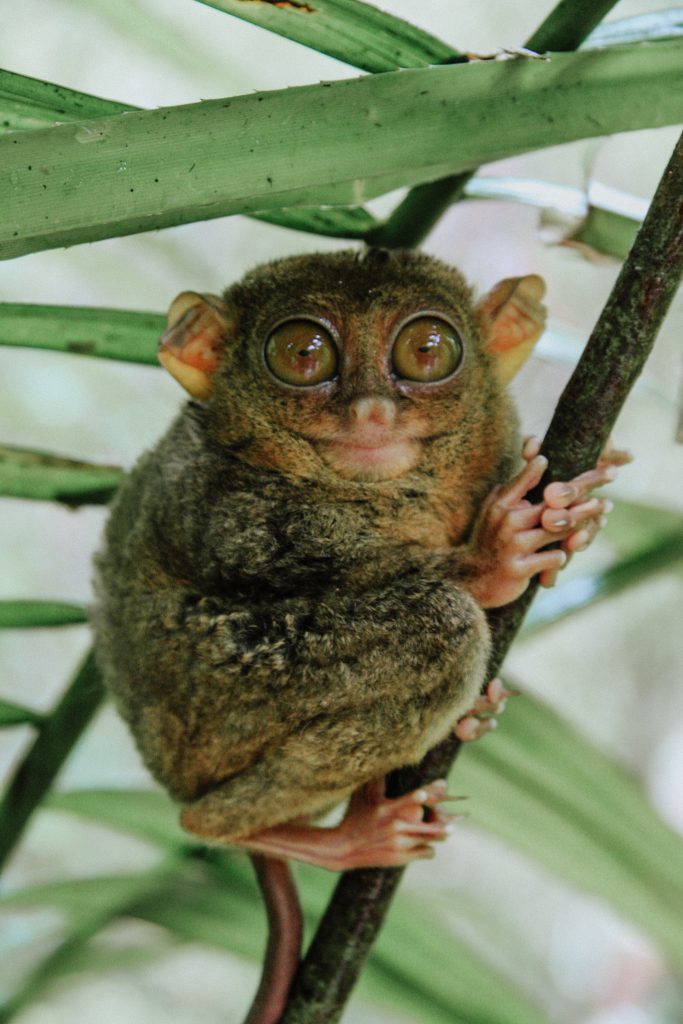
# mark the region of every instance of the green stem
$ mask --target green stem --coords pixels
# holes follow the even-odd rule
[[[542,446],[552,468],[538,490],[552,479],[568,479],[593,465],[608,436],[625,399],[644,366],[683,271],[683,140],[681,136],[629,255],[574,372],[561,397]],[[281,1024],[334,1024],[338,1019],[381,925],[401,875],[400,869],[378,869],[345,873],[340,880],[295,980]],[[494,645],[486,676],[491,679],[497,672],[539,585],[535,579],[519,600],[488,613]],[[394,795],[410,791],[428,781],[448,775],[461,746],[454,737],[431,750],[420,766],[392,773],[387,791]]]
[[[418,246],[435,226],[449,206],[463,198],[466,185],[478,168],[448,176],[433,182],[417,186],[411,190],[383,225],[366,234],[366,240],[369,245],[391,248],[408,248]],[[526,48],[539,52],[555,51],[560,52],[575,50],[615,4],[617,0],[561,0],[546,19],[524,44]]]
[[[32,813],[39,805],[75,744],[91,720],[101,703],[104,693],[99,672],[91,652],[86,657],[71,684],[51,714],[44,719],[36,739],[11,780],[0,806],[0,868],[3,866],[21,837]]]
[[[94,464],[62,457],[49,453],[11,446],[0,445],[0,496],[38,500],[58,501],[72,507],[84,504],[106,504],[114,494],[123,476],[123,471],[117,467]]]
[[[11,303],[0,303],[0,345],[38,348],[78,355],[126,361],[158,366],[156,353],[158,340],[166,325],[165,317],[160,314],[101,308]]]
[[[577,49],[616,4],[616,0],[560,0],[540,26],[524,44],[527,48],[540,53],[551,51],[571,51]]]
[[[1,600],[0,605],[0,629],[7,628],[30,628],[64,626],[83,623],[87,622],[87,613],[84,607],[72,603],[34,600]]]

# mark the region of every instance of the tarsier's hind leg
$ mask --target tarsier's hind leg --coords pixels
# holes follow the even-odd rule
[[[183,826],[189,831],[209,841],[229,843],[266,856],[299,860],[337,871],[366,867],[402,866],[413,860],[434,856],[433,843],[444,840],[450,834],[452,817],[439,806],[449,800],[444,779],[392,800],[384,795],[384,779],[375,779],[362,786],[353,794],[343,820],[336,827],[319,827],[309,824],[307,817],[296,818],[297,804],[288,802],[280,814],[280,823],[264,828],[255,827],[244,835],[227,834],[221,827],[223,801],[227,795],[221,788],[185,808],[182,817]]]
[[[184,806],[181,816],[181,823],[186,830],[210,842],[232,844],[261,829],[265,826],[310,816],[342,800],[349,792],[334,787],[328,790],[321,779],[316,788],[316,773],[306,767],[298,774],[295,767],[278,749],[249,768],[215,785],[203,795]]]

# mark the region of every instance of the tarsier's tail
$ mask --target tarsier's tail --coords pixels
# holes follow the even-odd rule
[[[277,1024],[283,1014],[291,982],[299,962],[302,937],[302,916],[296,889],[288,862],[257,854],[250,855],[266,907],[269,932],[261,980],[255,997],[244,1024]]]

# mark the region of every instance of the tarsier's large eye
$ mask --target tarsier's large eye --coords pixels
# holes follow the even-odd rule
[[[407,380],[425,383],[440,381],[452,375],[459,367],[463,357],[463,344],[457,329],[448,322],[435,315],[429,314],[421,314],[407,321],[399,330],[395,339],[392,352],[393,369],[398,376]]]
[[[266,364],[271,373],[279,380],[292,386],[309,387],[331,380],[336,375],[338,364],[338,355],[337,348],[330,332],[321,324],[313,320],[293,319],[278,325],[267,338],[264,352]]]

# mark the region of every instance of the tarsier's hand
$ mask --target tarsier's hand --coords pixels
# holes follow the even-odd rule
[[[538,454],[540,443],[537,438],[527,438],[522,452],[527,464],[512,480],[493,489],[483,505],[472,540],[469,577],[464,584],[483,608],[497,607],[509,603],[523,593],[532,577],[538,573],[541,586],[552,587],[559,571],[574,552],[585,549],[603,526],[613,506],[609,500],[590,497],[591,490],[615,479],[616,467],[630,461],[631,456],[608,445],[594,468],[567,482],[554,482],[545,487],[542,501],[534,505],[524,496],[540,482],[548,461]],[[560,546],[547,549],[553,543]]]

